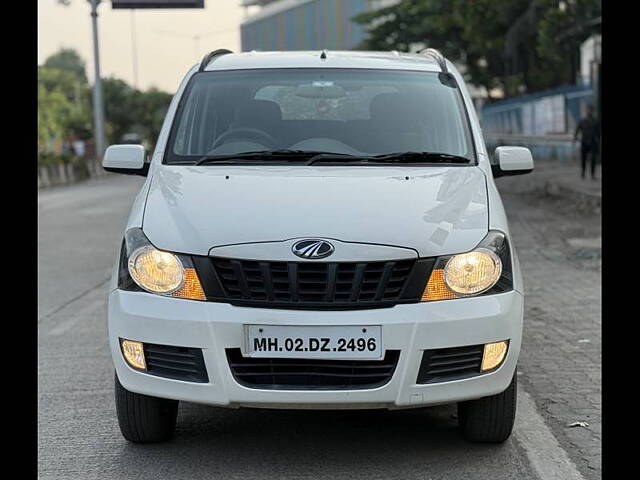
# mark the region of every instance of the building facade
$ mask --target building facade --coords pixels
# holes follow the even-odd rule
[[[366,36],[366,28],[353,22],[352,18],[357,14],[395,4],[398,0],[242,0],[241,4],[247,8],[248,15],[241,27],[242,51],[315,50],[327,49],[340,50],[354,49]]]

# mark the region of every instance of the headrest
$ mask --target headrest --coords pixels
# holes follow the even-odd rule
[[[405,130],[415,125],[419,120],[421,115],[419,109],[413,100],[411,96],[398,93],[384,93],[376,96],[371,100],[370,107],[370,118],[375,123],[388,125],[391,129],[398,130]]]
[[[282,120],[282,113],[278,104],[272,101],[252,99],[244,102],[236,109],[235,118],[235,123],[243,126],[258,125],[268,125]]]

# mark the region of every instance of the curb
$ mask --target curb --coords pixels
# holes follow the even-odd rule
[[[101,163],[92,159],[83,162],[63,164],[43,165],[38,167],[38,190],[57,186],[73,184],[87,179],[100,177],[108,174],[103,169]]]

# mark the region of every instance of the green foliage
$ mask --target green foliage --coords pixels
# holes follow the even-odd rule
[[[45,149],[49,140],[61,136],[65,133],[66,123],[72,114],[73,106],[61,92],[55,89],[50,91],[40,83],[38,86],[38,136],[39,150]]]
[[[43,65],[46,69],[55,69],[73,74],[86,84],[87,81],[85,63],[74,49],[62,48],[56,53],[47,58]]]
[[[63,49],[47,59],[38,69],[38,134],[39,150],[46,151],[53,139],[69,139],[73,137],[86,140],[93,137],[92,124],[92,92],[85,73],[85,63],[74,50]],[[154,141],[159,134],[165,114],[173,95],[153,88],[143,92],[132,87],[122,80],[111,77],[102,80],[105,109],[105,129],[109,143],[118,143],[125,133],[138,133],[148,143]]]
[[[507,95],[527,91],[531,92],[554,85],[575,82],[579,46],[594,30],[580,27],[600,16],[601,0],[402,0],[396,5],[361,14],[353,18],[356,22],[369,26],[369,37],[358,47],[371,50],[393,50],[409,51],[416,43],[439,48],[445,56],[466,66],[468,79],[473,83],[491,89],[497,87],[503,89]]]
[[[159,135],[167,110],[172,99],[172,95],[152,87],[147,91],[142,93],[140,100],[140,109],[137,116],[139,123],[138,131],[149,141],[155,141]]]
[[[38,110],[39,120],[42,116],[43,125],[39,129],[40,136],[46,139],[61,136],[69,137],[74,136],[85,140],[91,136],[91,113],[89,89],[86,79],[71,71],[41,66],[38,70]]]
[[[125,82],[119,79],[111,77],[103,80],[103,93],[105,102],[106,133],[110,143],[118,143],[125,133],[138,133],[148,142],[155,141],[159,133],[168,107],[173,95],[158,90],[153,87],[144,92],[133,88]]]

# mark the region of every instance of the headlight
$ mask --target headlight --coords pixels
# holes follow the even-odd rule
[[[140,287],[153,293],[169,294],[179,289],[184,283],[185,274],[183,265],[177,257],[171,253],[155,249],[154,247],[148,246],[144,246],[134,251],[128,261],[128,269],[132,278]]]
[[[452,291],[461,295],[473,295],[487,290],[493,286],[498,280],[502,272],[502,263],[499,257],[492,251],[485,249],[478,249],[473,251],[451,257],[444,268],[444,280],[446,284]]]
[[[190,255],[176,254],[155,248],[146,237],[140,228],[133,228],[126,232],[121,250],[119,267],[118,288],[130,291],[145,291],[157,294],[180,298],[205,301],[207,299]]]
[[[451,256],[439,257],[435,262],[425,289],[420,301],[430,301],[452,299],[475,295],[499,293],[508,291],[513,288],[510,251],[508,242],[504,233],[497,231],[490,231],[475,249],[469,252]]]

